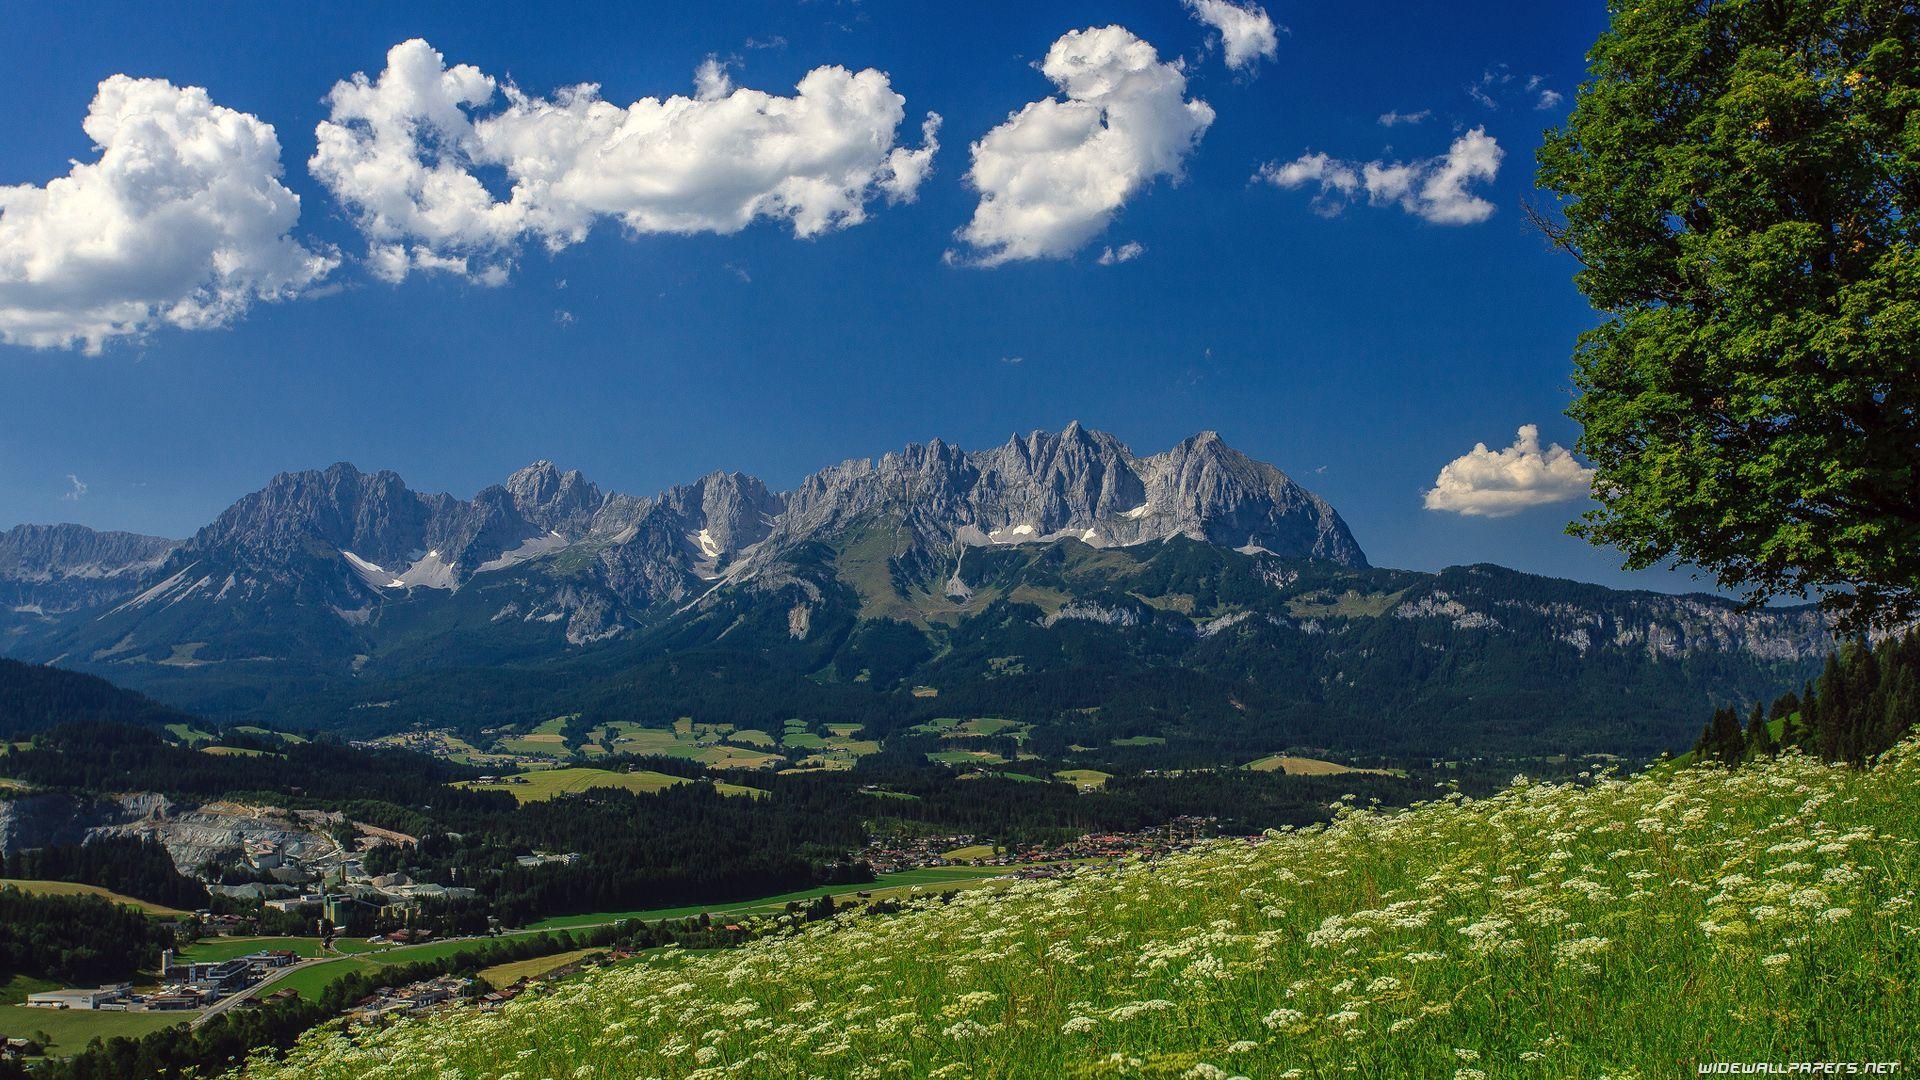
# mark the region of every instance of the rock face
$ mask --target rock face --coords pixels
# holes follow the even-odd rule
[[[1179,540],[1230,551],[1278,597],[1309,566],[1354,577],[1375,573],[1335,509],[1276,468],[1232,449],[1215,432],[1201,432],[1160,453],[1140,457],[1112,435],[1074,423],[971,452],[937,440],[819,470],[784,494],[743,473],[716,472],[648,498],[603,491],[578,473],[541,460],[466,499],[411,490],[394,472],[363,473],[349,464],[276,476],[183,543],[61,526],[18,528],[0,537],[0,596],[13,598],[0,623],[0,652],[108,670],[139,685],[226,663],[271,681],[294,665],[329,678],[356,678],[388,657],[412,667],[470,662],[478,643],[490,657],[538,660],[572,648],[660,630],[725,609],[714,635],[765,616],[787,642],[817,642],[836,617],[951,625],[1020,590],[1006,565],[1061,548],[1128,549],[1139,562]],[[1535,585],[1493,581],[1470,568],[1359,612],[1554,639],[1578,651],[1630,648],[1668,657],[1716,651],[1789,661],[1822,654],[1829,643],[1819,616],[1743,613],[1716,600],[1641,597],[1629,611],[1606,590],[1552,582],[1538,611],[1515,606]],[[1048,625],[1094,622],[1130,629],[1146,617],[1086,578],[1067,608],[1046,611]],[[1303,630],[1346,612],[1337,595],[1322,605],[1285,600]],[[1198,620],[1235,615],[1235,611],[1194,612]],[[1054,568],[1019,570],[1051,580]]]
[[[1434,578],[1431,586],[1411,591],[1386,613],[1401,620],[1443,620],[1457,630],[1485,630],[1495,633],[1545,636],[1567,644],[1583,657],[1598,647],[1657,658],[1683,658],[1714,654],[1741,654],[1763,661],[1791,663],[1824,657],[1835,645],[1830,625],[1815,607],[1747,613],[1724,601],[1701,597],[1613,591],[1570,583],[1569,597],[1548,601],[1521,598],[1531,584],[1513,571],[1491,566],[1453,568]]]
[[[791,497],[773,536],[790,544],[877,513],[897,515],[924,541],[946,541],[975,546],[1045,542],[1071,537],[1094,546],[1131,546],[1181,535],[1228,547],[1262,549],[1282,556],[1323,560],[1356,569],[1367,566],[1365,556],[1334,509],[1278,470],[1229,448],[1216,433],[1203,432],[1160,454],[1140,459],[1112,436],[1075,423],[1058,434],[1037,431],[987,451],[968,453],[936,440],[884,456],[876,463],[852,461],[809,477]]]
[[[183,543],[62,527],[15,529],[0,555],[1,582],[33,580],[40,602],[18,592],[15,607],[47,601],[55,579],[87,582],[61,593],[60,614],[110,608],[99,633],[74,639],[78,655],[95,661],[165,645],[153,662],[186,666],[277,655],[272,646],[227,647],[261,621],[232,611],[319,613],[332,623],[313,632],[345,649],[387,601],[421,590],[456,591],[477,580],[567,551],[569,577],[494,607],[491,620],[565,624],[565,641],[581,645],[619,634],[650,609],[687,604],[728,580],[783,577],[783,560],[795,550],[880,514],[901,524],[928,551],[1073,539],[1095,546],[1129,546],[1182,535],[1226,546],[1365,567],[1366,559],[1333,509],[1278,470],[1231,449],[1209,431],[1160,454],[1140,459],[1114,437],[1073,423],[1060,433],[1037,432],[973,454],[938,441],[818,471],[786,495],[745,474],[717,472],[649,498],[603,492],[579,473],[538,461],[469,499],[411,491],[395,472],[363,473],[348,463],[276,476]]]
[[[95,606],[119,597],[162,564],[177,541],[123,532],[99,531],[75,524],[22,525],[0,534],[0,611],[19,618],[52,617]]]
[[[23,581],[50,580],[64,577],[78,579],[112,577],[155,567],[178,542],[162,538],[115,531],[98,531],[75,524],[22,525],[0,534],[0,578]]]
[[[229,564],[270,569],[303,566],[316,556],[342,561],[363,573],[374,587],[449,587],[494,564],[511,563],[513,552],[558,534],[583,531],[602,502],[600,491],[575,471],[563,472],[544,460],[512,474],[504,485],[489,486],[467,502],[445,494],[425,494],[409,490],[398,475],[388,470],[366,475],[344,462],[322,470],[277,475],[265,488],[241,499],[180,549],[171,562],[181,566],[206,557]],[[375,580],[383,573],[401,585]]]
[[[110,821],[117,824],[128,819],[115,803],[55,793],[21,795],[0,800],[0,855],[47,846],[66,846],[82,843],[94,826]]]
[[[173,807],[158,796],[143,796],[162,804],[133,820],[104,824],[94,830],[95,834],[144,837],[161,843],[181,873],[190,874],[209,860],[236,857],[255,844],[271,844],[288,857],[304,861],[321,857],[337,850],[335,842],[325,834],[306,827],[285,811],[225,803],[212,803],[196,807]],[[122,802],[142,796],[128,796]]]
[[[137,836],[161,842],[181,873],[190,874],[210,859],[238,856],[251,844],[272,843],[291,856],[309,860],[335,850],[333,839],[285,811],[225,803],[181,807],[158,794],[143,791],[112,798],[95,798],[56,793],[38,793],[0,800],[0,854],[50,846],[80,845],[97,836]]]

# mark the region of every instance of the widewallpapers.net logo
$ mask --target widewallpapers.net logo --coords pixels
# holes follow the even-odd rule
[[[1720,1062],[1700,1063],[1697,1069],[1698,1075],[1802,1075],[1891,1076],[1900,1074],[1901,1062],[1847,1061],[1795,1061],[1791,1062]]]

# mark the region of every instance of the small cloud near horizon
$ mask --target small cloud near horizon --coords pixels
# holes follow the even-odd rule
[[[1528,424],[1519,428],[1513,445],[1495,452],[1483,442],[1441,468],[1434,487],[1424,493],[1423,504],[1429,510],[1474,517],[1505,518],[1535,507],[1584,499],[1590,492],[1595,470],[1580,464],[1566,448],[1554,443],[1542,450],[1538,425]]]

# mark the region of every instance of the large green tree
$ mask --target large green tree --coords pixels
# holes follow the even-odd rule
[[[1590,53],[1591,74],[1564,129],[1550,133],[1539,154],[1539,183],[1560,205],[1535,217],[1581,264],[1576,284],[1607,319],[1581,338],[1576,355],[1577,400],[1568,412],[1585,427],[1579,448],[1596,465],[1595,508],[1570,531],[1623,550],[1632,569],[1675,562],[1696,564],[1757,601],[1784,594],[1817,593],[1857,623],[1889,624],[1920,614],[1920,257],[1915,249],[1920,166],[1920,4],[1877,0],[1613,0],[1610,27]]]

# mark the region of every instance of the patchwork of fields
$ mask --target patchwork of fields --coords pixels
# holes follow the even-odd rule
[[[860,758],[880,752],[881,741],[863,737],[863,726],[856,723],[815,723],[797,718],[786,720],[778,733],[682,717],[667,728],[620,721],[580,727],[576,717],[562,715],[525,729],[494,730],[472,742],[446,731],[404,734],[376,741],[432,754],[470,765],[499,769],[500,786],[524,803],[595,788],[617,787],[640,792],[659,791],[683,780],[654,770],[618,771],[595,767],[595,762],[619,756],[670,758],[717,770],[797,772],[852,769]],[[952,768],[962,778],[989,775],[1016,781],[1068,783],[1084,792],[1103,788],[1114,774],[1098,768],[1022,770],[1021,762],[1039,760],[1025,749],[1034,726],[1005,718],[952,716],[932,719],[905,729],[905,736],[937,739],[938,748],[925,751],[926,760]],[[1368,769],[1295,754],[1275,754],[1246,763],[1246,770],[1304,776],[1352,774],[1401,775],[1393,770]],[[1146,749],[1166,745],[1163,737],[1140,735],[1112,738],[1111,748]],[[750,781],[716,784],[723,793],[739,795],[756,791]],[[1095,748],[1072,746],[1073,753]]]

